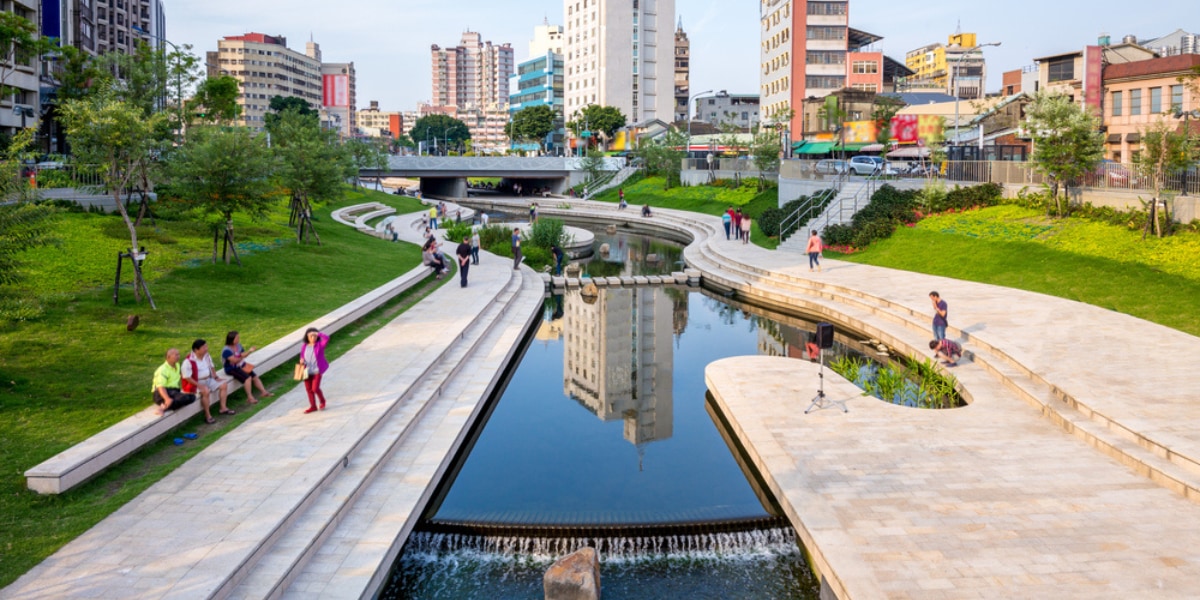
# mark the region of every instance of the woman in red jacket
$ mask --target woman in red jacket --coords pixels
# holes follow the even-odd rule
[[[326,400],[320,387],[321,381],[329,366],[323,353],[330,337],[315,328],[309,328],[305,333],[299,361],[307,370],[307,375],[303,382],[309,401],[310,406],[303,412],[306,414],[325,409]]]

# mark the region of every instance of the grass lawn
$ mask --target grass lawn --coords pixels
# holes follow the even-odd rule
[[[758,227],[757,218],[763,211],[778,206],[778,188],[771,187],[761,192],[757,191],[756,180],[748,177],[746,184],[736,189],[716,186],[678,186],[664,191],[664,177],[641,177],[636,175],[619,187],[624,189],[626,200],[632,210],[639,209],[641,205],[648,204],[652,207],[658,207],[683,210],[718,216],[731,206],[741,209],[752,216],[751,242],[768,249],[774,249],[778,244],[778,240],[764,235]],[[619,201],[617,187],[594,196],[594,200],[616,203]]]
[[[1140,232],[1079,219],[1049,220],[1036,211],[1010,206],[1000,206],[958,214],[943,215],[922,220],[914,228],[901,227],[889,238],[851,255],[830,254],[831,258],[1006,286],[1071,299],[1125,313],[1200,336],[1200,235],[1185,233],[1168,238],[1142,241]]]
[[[7,417],[0,422],[0,492],[0,587],[6,584],[116,509],[253,412],[240,392],[229,402],[240,414],[207,427],[199,417],[183,427],[202,436],[178,448],[167,439],[141,452],[94,480],[61,496],[40,496],[25,489],[23,471],[148,405],[149,379],[168,347],[189,348],[192,339],[203,336],[218,352],[227,329],[239,329],[246,345],[262,346],[410,269],[420,261],[418,247],[385,242],[336,223],[329,216],[333,208],[370,200],[385,202],[406,213],[420,209],[417,200],[367,190],[348,193],[345,200],[319,209],[313,219],[324,245],[297,245],[291,237],[283,202],[264,223],[237,222],[243,267],[210,264],[211,234],[203,225],[158,220],[158,231],[146,226],[150,287],[159,309],[135,304],[127,283],[121,291],[120,306],[113,306],[111,286],[116,252],[129,244],[119,217],[66,212],[56,226],[63,244],[30,252],[31,276],[16,293],[41,297],[43,316],[0,327],[0,410]],[[409,303],[400,298],[332,338],[330,353],[340,355]],[[277,393],[292,387],[289,369],[279,369],[266,380]],[[141,326],[127,333],[124,322],[129,314],[140,314]]]

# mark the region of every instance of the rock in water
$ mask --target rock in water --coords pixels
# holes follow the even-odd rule
[[[600,600],[600,578],[598,556],[593,548],[585,547],[555,562],[546,572],[543,579],[545,600]]]
[[[615,234],[617,229],[615,224],[611,224],[606,227],[606,231],[609,235],[613,235]]]
[[[595,283],[590,280],[582,287],[581,294],[585,296],[599,296],[598,288]]]
[[[599,250],[600,254],[605,256],[610,253],[610,246],[607,242],[601,244]]]

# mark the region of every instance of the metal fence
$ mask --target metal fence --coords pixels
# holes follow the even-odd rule
[[[41,189],[82,188],[92,188],[101,189],[105,186],[100,165],[51,164],[32,165],[22,170],[25,177],[33,176],[37,187]]]
[[[942,172],[946,180],[952,182],[981,183],[990,182],[1002,184],[1040,186],[1048,181],[1046,177],[1036,170],[1031,162],[1001,161],[952,161],[945,163]],[[1069,182],[1071,186],[1099,190],[1154,192],[1156,187],[1154,179],[1139,172],[1137,165],[1130,163],[1104,162],[1076,181]],[[1189,195],[1200,195],[1200,174],[1195,167],[1188,170],[1181,170],[1162,177],[1159,188],[1166,191]]]

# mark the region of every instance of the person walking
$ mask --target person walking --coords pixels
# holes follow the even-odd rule
[[[945,338],[946,329],[948,325],[948,304],[942,299],[937,291],[931,291],[929,294],[935,313],[933,318],[932,325],[935,341],[941,341]]]
[[[815,265],[817,273],[821,271],[819,258],[823,251],[823,242],[817,230],[813,229],[807,244],[807,251],[809,258],[810,271],[811,273]]]
[[[329,366],[324,353],[329,337],[315,328],[308,328],[305,333],[301,349],[299,362],[306,368],[304,386],[309,402],[309,407],[303,412],[307,414],[326,408],[326,400],[321,389],[321,383],[324,375],[328,370]]]
[[[741,226],[743,215],[740,207],[732,214],[734,229],[734,236],[735,240],[740,240],[742,227]]]
[[[731,238],[732,215],[731,217],[732,208],[731,208],[722,214],[722,220],[727,240],[728,242]]]
[[[740,231],[743,244],[748,244],[751,236],[751,218],[749,214],[743,214],[741,218]]]
[[[477,265],[479,264],[479,254],[481,241],[480,240],[480,236],[478,230],[472,232],[471,241],[471,250],[472,264]]]
[[[472,250],[470,242],[470,238],[464,236],[461,243],[457,246],[456,253],[459,266],[460,276],[460,287],[465,288],[468,284],[468,273],[471,262]]]
[[[522,259],[521,250],[521,243],[520,228],[514,228],[511,240],[511,247],[514,258],[513,266],[514,270],[519,269],[520,263]]]
[[[537,212],[537,208],[538,208],[536,203],[531,203],[529,210],[530,220],[530,224],[536,223],[538,216]]]
[[[438,211],[436,205],[435,207],[431,207],[428,213],[429,215],[429,227],[434,230],[438,229]]]

